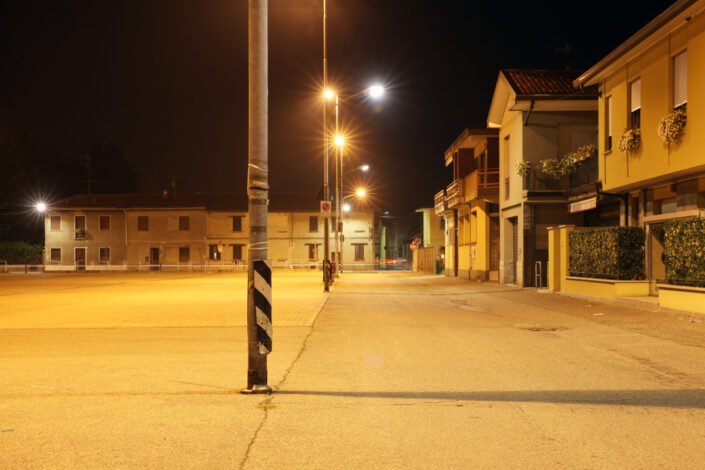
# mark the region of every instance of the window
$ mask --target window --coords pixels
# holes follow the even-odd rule
[[[364,250],[365,244],[353,244],[353,245],[355,252],[354,260],[357,261],[363,261],[364,259]]]
[[[50,251],[50,262],[53,263],[61,263],[61,248],[51,248]]]
[[[190,260],[190,247],[179,247],[179,262],[189,262]]]
[[[635,129],[640,127],[641,101],[641,80],[637,79],[630,83],[630,120],[631,128]]]
[[[209,245],[209,259],[215,261],[220,261],[221,259],[221,252],[218,245],[212,244],[213,245]]]
[[[138,216],[138,231],[148,231],[149,229],[149,217],[147,216]]]
[[[605,101],[605,119],[606,131],[605,150],[611,150],[612,148],[613,133],[612,130],[612,96],[608,96]]]
[[[61,216],[51,216],[51,231],[60,231],[61,229]]]
[[[86,239],[86,216],[75,216],[75,239]]]
[[[243,217],[241,216],[232,216],[232,231],[235,232],[241,232],[242,230],[242,221]]]
[[[233,260],[239,261],[243,260],[243,246],[245,245],[240,244],[237,244],[233,245]]]
[[[317,254],[316,245],[314,244],[307,244],[308,250],[308,259],[311,260],[317,260]]]
[[[318,232],[318,217],[316,216],[310,216],[309,219],[309,232]]]
[[[99,216],[99,229],[102,230],[110,230],[111,224],[111,220],[110,216]]]
[[[188,216],[179,216],[179,230],[182,231],[189,231],[190,229],[190,217]]]
[[[687,72],[687,49],[673,57],[673,97],[674,109],[685,109],[687,105],[687,85],[688,81]]]
[[[109,264],[110,262],[110,248],[108,247],[101,247],[103,248],[99,248],[99,262],[102,264]]]

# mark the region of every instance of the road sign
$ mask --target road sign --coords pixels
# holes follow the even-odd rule
[[[422,244],[422,239],[418,237],[416,239],[415,237],[414,244],[420,247]]]
[[[417,247],[418,246],[414,243],[412,243],[411,242],[410,247],[412,251],[416,251]]]
[[[321,216],[327,218],[331,217],[331,213],[332,207],[331,201],[320,201],[320,208]]]
[[[224,245],[223,241],[222,240],[219,240],[218,239],[217,244],[219,247]]]

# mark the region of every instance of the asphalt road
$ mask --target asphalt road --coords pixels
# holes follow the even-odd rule
[[[417,275],[347,274],[336,284],[312,327],[308,326],[323,300],[317,275],[311,273],[278,275],[275,271],[275,349],[270,358],[270,382],[277,392],[270,396],[244,396],[237,393],[245,381],[245,330],[232,316],[245,280],[231,275],[193,275],[189,278],[147,277],[116,280],[95,276],[94,286],[81,286],[81,278],[20,279],[11,287],[0,279],[0,468],[263,468],[364,469],[571,468],[703,468],[705,461],[705,329],[702,317],[676,313],[654,312],[524,290]],[[64,289],[74,306],[53,307],[67,283],[79,288]],[[98,299],[108,310],[102,315],[86,308]],[[153,295],[164,299],[149,305],[167,307],[141,308]],[[233,295],[222,293],[223,286],[235,286]],[[284,324],[276,325],[279,311]]]

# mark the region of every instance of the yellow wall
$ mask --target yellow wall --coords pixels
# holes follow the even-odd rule
[[[602,93],[599,100],[599,133],[600,175],[606,192],[632,185],[636,187],[643,181],[705,165],[705,134],[699,130],[705,129],[705,17],[699,15],[683,27],[619,70],[600,84]],[[672,71],[672,57],[685,49],[688,51],[688,87],[687,124],[685,133],[680,142],[668,145],[663,142],[657,133],[658,122],[672,109],[673,98]],[[618,142],[629,123],[629,82],[641,78],[641,127],[642,143],[640,149],[629,157],[618,150]],[[606,131],[605,98],[612,95],[612,122],[613,138],[611,151],[605,152]]]
[[[661,286],[659,289],[659,305],[663,307],[689,311],[701,313],[705,314],[705,289],[670,286]]]

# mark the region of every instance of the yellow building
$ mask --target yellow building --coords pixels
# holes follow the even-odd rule
[[[446,189],[436,194],[434,202],[436,214],[443,218],[445,230],[445,252],[444,256],[446,275],[475,280],[499,280],[499,211],[498,207],[499,179],[498,129],[466,129],[444,153],[444,165],[453,167],[453,181]]]
[[[595,85],[599,86],[599,136],[598,143],[599,175],[604,192],[622,196],[622,224],[645,227],[646,232],[646,269],[651,295],[657,292],[656,282],[666,277],[663,259],[663,223],[670,219],[704,215],[705,201],[705,90],[705,0],[681,0],[674,4],[574,81],[575,87],[579,89]],[[687,123],[682,134],[669,142],[664,140],[658,130],[662,119],[675,111],[687,114]],[[639,129],[640,143],[627,152],[620,142],[629,129]]]

